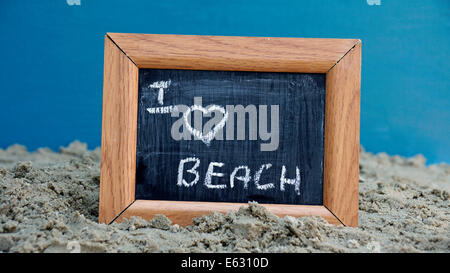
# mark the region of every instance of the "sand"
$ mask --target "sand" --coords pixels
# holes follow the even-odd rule
[[[420,155],[410,158],[395,156],[391,157],[383,153],[375,155],[361,150],[360,162],[359,227],[355,228],[331,226],[320,217],[295,218],[291,217],[278,218],[254,202],[238,210],[224,215],[217,213],[195,219],[194,225],[184,228],[171,224],[170,220],[161,215],[149,221],[137,217],[119,224],[106,225],[97,223],[100,157],[100,149],[88,150],[86,144],[75,141],[56,153],[45,147],[29,153],[24,146],[14,145],[4,150],[0,149],[0,252],[225,252],[450,252],[449,205],[450,179],[450,165],[443,164],[426,166],[424,157]]]

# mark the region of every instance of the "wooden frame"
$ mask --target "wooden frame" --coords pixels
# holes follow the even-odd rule
[[[232,203],[169,201],[135,200],[135,185],[137,118],[138,78],[138,68],[173,69],[254,71],[312,73],[326,73],[326,100],[325,113],[323,206],[262,204],[279,216],[290,215],[297,217],[312,215],[322,216],[329,222],[337,225],[358,226],[359,137],[360,98],[361,41],[356,39],[313,39],[291,38],[234,37],[175,35],[130,34],[108,33],[105,38],[104,77],[101,156],[101,181],[100,190],[99,223],[111,223],[133,215],[149,219],[158,214],[166,214],[173,222],[184,226],[192,223],[192,218],[216,211],[224,213],[246,204]]]

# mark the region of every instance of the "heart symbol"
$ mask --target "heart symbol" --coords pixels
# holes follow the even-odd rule
[[[209,145],[211,141],[215,136],[219,130],[223,128],[228,118],[228,114],[223,107],[216,105],[211,105],[206,108],[199,105],[193,105],[185,111],[183,115],[183,119],[187,130],[194,136],[199,139],[207,145]],[[214,111],[218,111],[222,113],[223,117],[221,121],[214,126],[214,128],[205,135],[200,131],[196,129],[192,128],[188,119],[190,114],[194,111],[201,111],[205,115],[213,112]]]

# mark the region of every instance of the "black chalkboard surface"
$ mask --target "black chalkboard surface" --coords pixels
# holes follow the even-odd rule
[[[323,205],[323,183],[325,84],[325,74],[276,73],[254,72],[174,70],[139,69],[136,181],[136,199],[225,202],[239,202],[256,201],[262,203],[286,204]]]

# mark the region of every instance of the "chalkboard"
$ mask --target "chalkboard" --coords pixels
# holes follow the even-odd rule
[[[136,177],[136,199],[159,200],[230,202],[256,201],[261,203],[321,205],[323,201],[324,114],[325,104],[325,74],[319,74],[177,70],[139,69]]]
[[[256,201],[276,215],[299,217],[314,215],[322,217],[332,224],[358,227],[358,201],[361,56],[361,41],[357,39],[327,39],[211,36],[109,33],[105,37],[102,125],[102,159],[99,201],[99,223],[113,223],[136,215],[148,220],[162,213],[174,223],[184,226],[191,225],[194,218],[214,212],[225,213],[237,209],[249,201]]]

